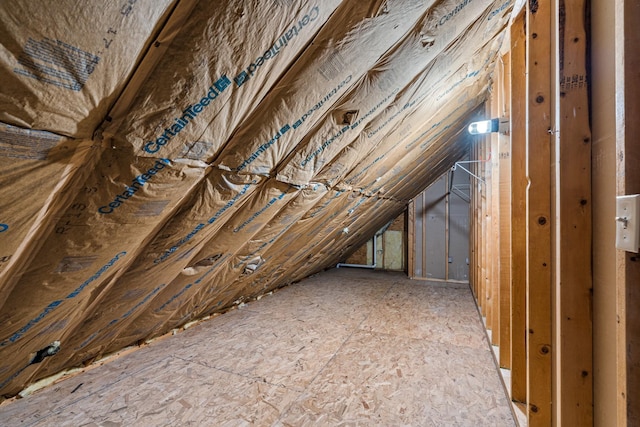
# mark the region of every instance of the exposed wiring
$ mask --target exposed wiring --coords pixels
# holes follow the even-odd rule
[[[451,169],[452,172],[459,168],[466,172],[473,177],[483,183],[485,183],[484,179],[477,175],[472,172],[463,166],[461,165],[464,164],[485,163],[491,161],[491,153],[490,151],[488,157],[485,159],[476,160],[462,161],[455,162],[454,166]],[[450,187],[449,192],[452,191]]]

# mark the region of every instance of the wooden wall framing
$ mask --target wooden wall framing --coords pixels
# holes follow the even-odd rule
[[[527,47],[526,64],[527,86],[525,94],[526,104],[526,175],[528,180],[526,222],[526,284],[527,302],[526,313],[527,335],[526,351],[527,359],[527,413],[530,426],[550,426],[552,417],[552,280],[552,272],[555,267],[552,251],[552,179],[550,171],[553,163],[552,115],[553,115],[552,82],[552,13],[550,2],[528,3],[526,26]]]
[[[494,72],[492,97],[488,110],[493,118],[508,113],[511,120],[510,137],[496,135],[479,139],[473,153],[477,160],[490,152],[494,156],[488,168],[478,162],[476,171],[488,183],[474,186],[472,204],[472,286],[492,337],[492,344],[500,346],[498,361],[501,367],[511,369],[511,391],[514,402],[521,403],[530,426],[593,425],[593,374],[591,236],[591,142],[587,56],[586,0],[571,1],[554,0],[549,2],[528,1],[525,14],[513,19],[508,46]],[[504,106],[504,99],[511,99],[509,112]],[[510,84],[501,84],[506,77]]]
[[[616,100],[616,146],[615,150],[616,166],[616,195],[640,194],[640,145],[637,140],[640,133],[640,106],[638,78],[640,73],[640,53],[638,49],[640,42],[640,33],[637,28],[640,21],[640,3],[636,0],[619,0],[615,2],[616,54]],[[617,337],[618,372],[617,393],[618,399],[617,426],[636,426],[640,424],[640,254],[617,250],[616,255],[617,270],[616,274],[618,330]]]
[[[528,185],[526,175],[526,101],[521,94],[526,93],[526,47],[525,18],[523,13],[517,17],[511,27],[510,35],[511,39],[510,65],[511,73],[511,122],[510,131],[511,153],[511,262],[510,266],[511,294],[511,391],[513,401],[522,404],[526,403],[527,384],[526,377],[526,303],[526,189]]]

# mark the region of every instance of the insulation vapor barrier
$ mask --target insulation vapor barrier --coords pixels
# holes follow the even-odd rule
[[[168,30],[161,33],[128,88],[136,94],[130,99],[125,97],[113,110],[111,123],[105,128],[105,135],[112,137],[117,145],[131,145],[138,155],[156,157],[162,156],[207,159],[213,158],[241,121],[254,110],[259,102],[322,26],[340,3],[336,1],[310,2],[301,0],[286,2],[239,2],[228,0],[219,2],[201,2],[183,7],[184,1],[179,4],[167,25]]]
[[[491,74],[513,6],[512,0],[225,1],[167,0],[108,0],[98,7],[84,0],[57,2],[54,7],[21,0],[0,6],[0,110],[0,396],[11,397],[35,381],[84,364],[142,340],[151,339],[337,264],[389,221],[468,149],[462,131],[493,85]]]
[[[79,138],[90,138],[95,130],[104,120],[109,108],[122,92],[127,81],[144,54],[154,34],[161,28],[174,4],[173,0],[143,0],[137,1],[107,0],[98,4],[83,1],[81,6],[71,1],[51,2],[47,3],[20,0],[13,2],[3,2],[0,6],[0,81],[4,82],[0,97],[0,121],[27,128],[39,129]]]
[[[0,227],[3,240],[0,255],[0,277],[4,278],[0,292],[0,302],[4,302],[10,289],[17,278],[16,264],[21,258],[20,254],[24,254],[35,249],[45,230],[52,226],[52,215],[62,209],[82,179],[80,175],[85,171],[98,151],[92,140],[74,140],[44,131],[34,131],[0,123],[0,168],[3,172],[0,176],[0,210],[5,220]],[[62,193],[57,198],[52,195]]]

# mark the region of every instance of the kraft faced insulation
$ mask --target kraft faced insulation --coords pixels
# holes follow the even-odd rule
[[[201,317],[221,311],[336,264],[406,208],[407,203],[464,154],[468,143],[462,132],[493,84],[491,73],[513,5],[513,0],[264,1],[110,0],[97,4],[63,0],[49,7],[22,0],[0,5],[0,214],[0,396],[11,396],[35,381],[169,331]],[[35,355],[59,341],[55,354],[36,361]]]

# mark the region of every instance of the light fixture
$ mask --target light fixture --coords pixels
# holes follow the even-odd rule
[[[468,127],[468,132],[472,135],[489,134],[487,133],[499,132],[503,134],[507,134],[509,130],[509,119],[505,117],[500,118],[495,118],[488,120],[479,121],[470,123]]]

